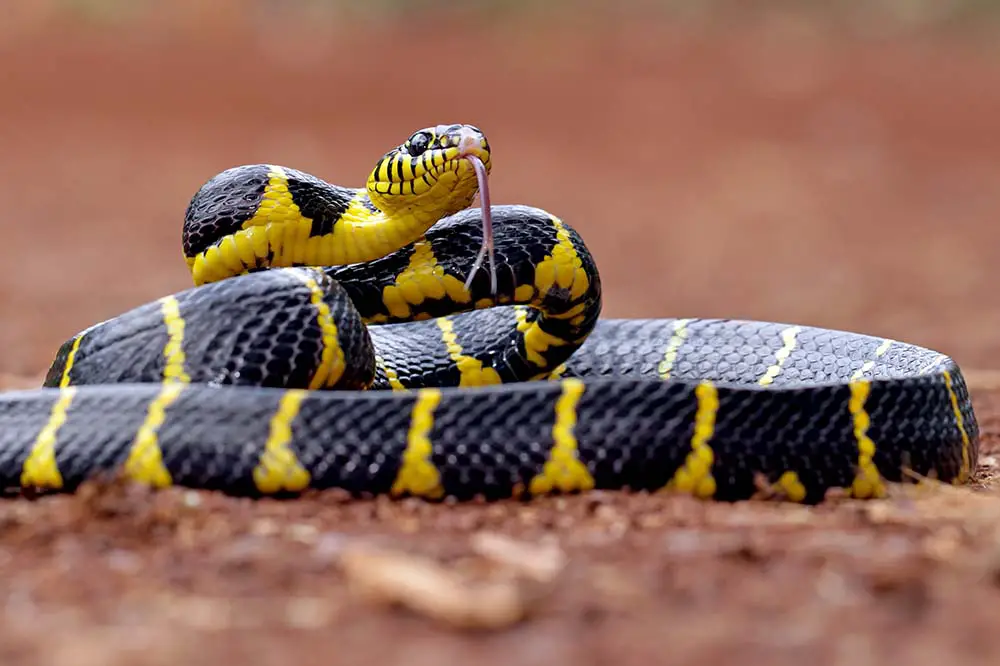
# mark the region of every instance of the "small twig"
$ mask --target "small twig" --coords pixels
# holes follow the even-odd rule
[[[478,554],[510,569],[539,583],[552,583],[566,565],[565,555],[557,545],[531,544],[514,540],[499,534],[483,532],[472,537],[471,546]]]
[[[411,611],[458,628],[469,629],[500,629],[518,623],[527,616],[531,607],[541,596],[542,587],[514,579],[490,580],[475,582],[467,580],[437,562],[414,554],[390,551],[369,546],[354,545],[346,547],[340,557],[340,563],[349,583],[357,594],[372,602],[403,606]],[[512,551],[509,545],[497,547],[498,542],[487,539],[487,550],[493,549],[494,553],[507,548],[506,556]],[[536,574],[542,567],[535,567]]]

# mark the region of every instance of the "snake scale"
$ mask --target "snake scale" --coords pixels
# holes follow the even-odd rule
[[[968,481],[977,462],[979,430],[962,373],[952,358],[911,344],[848,332],[774,323],[713,319],[603,319],[600,274],[583,240],[569,224],[538,207],[489,204],[487,180],[493,152],[483,132],[470,125],[441,125],[420,130],[378,160],[364,188],[339,187],[295,169],[263,164],[228,168],[203,184],[187,207],[181,242],[195,285],[95,325],[68,339],[58,351],[42,387],[0,395],[0,484],[7,495],[72,491],[88,479],[114,474],[157,487],[176,485],[246,496],[294,496],[308,489],[340,488],[358,496],[377,495],[497,499],[602,489],[670,491],[734,502],[768,489],[791,501],[818,503],[835,487],[858,499],[885,496],[888,481],[906,480],[906,470],[954,483]]]

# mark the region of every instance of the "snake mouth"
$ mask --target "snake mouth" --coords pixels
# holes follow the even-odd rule
[[[390,181],[394,183],[406,184],[403,188],[404,193],[420,195],[428,191],[449,174],[455,174],[447,180],[452,189],[459,189],[462,185],[471,184],[473,177],[477,186],[481,187],[482,183],[476,170],[476,164],[481,166],[488,172],[490,167],[489,156],[483,157],[477,154],[464,154],[456,152],[441,161],[428,158],[426,164],[417,164],[412,168],[413,177]],[[411,191],[409,183],[414,184]]]

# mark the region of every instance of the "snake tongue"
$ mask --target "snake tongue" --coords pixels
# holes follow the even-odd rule
[[[464,287],[468,290],[475,275],[488,254],[490,265],[491,294],[495,296],[497,291],[497,279],[494,258],[494,242],[490,200],[486,167],[478,156],[468,154],[461,156],[471,163],[476,173],[479,187],[483,235],[483,239],[479,252],[466,280]]]

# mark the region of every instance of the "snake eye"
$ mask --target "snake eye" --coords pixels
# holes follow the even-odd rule
[[[426,151],[431,140],[431,136],[426,132],[422,131],[416,133],[410,137],[407,142],[407,147],[408,151],[411,156],[418,156]]]

